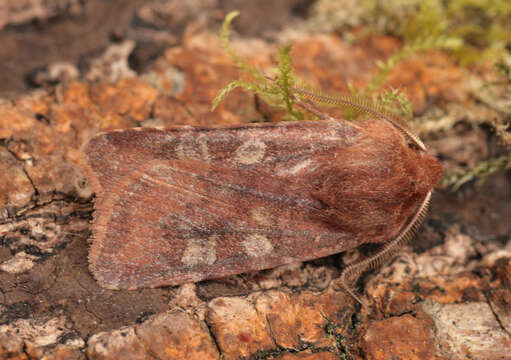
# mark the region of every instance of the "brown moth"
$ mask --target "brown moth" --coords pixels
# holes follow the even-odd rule
[[[100,134],[92,138],[84,147],[91,179],[96,195],[92,244],[89,257],[91,272],[102,286],[111,289],[132,289],[180,284],[270,268],[293,262],[314,259],[352,249],[364,243],[380,243],[387,244],[377,254],[347,269],[343,274],[343,281],[348,291],[360,301],[349,285],[364,270],[393,255],[402,243],[412,237],[425,213],[431,192],[442,172],[442,167],[418,139],[384,113],[370,107],[360,109],[374,117],[356,123],[321,115],[311,103],[299,102],[301,106],[319,115],[323,120],[206,127],[135,128]],[[296,88],[297,93],[314,100],[315,95]]]

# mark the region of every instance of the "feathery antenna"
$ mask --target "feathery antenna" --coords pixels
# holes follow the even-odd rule
[[[380,264],[395,255],[399,250],[399,248],[403,246],[411,240],[417,232],[426,216],[431,197],[432,191],[429,191],[411,220],[396,238],[387,243],[375,254],[357,263],[348,266],[342,273],[340,279],[342,285],[345,290],[363,306],[366,307],[366,305],[356,292],[352,284],[354,284],[363,272],[374,269],[380,266]]]
[[[342,106],[360,112],[385,119],[399,130],[417,146],[423,151],[427,151],[426,147],[416,134],[402,124],[400,119],[387,111],[380,105],[367,98],[359,98],[348,96],[332,96],[314,92],[300,87],[291,87],[291,90],[304,97],[315,102],[333,105]]]

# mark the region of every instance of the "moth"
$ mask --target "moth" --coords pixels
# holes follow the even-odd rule
[[[92,228],[93,238],[89,256],[90,270],[101,286],[111,289],[132,289],[182,284],[274,267],[293,262],[314,259],[352,249],[367,242],[385,244],[378,253],[346,269],[342,276],[346,289],[360,301],[350,284],[366,269],[393,255],[402,244],[413,236],[425,214],[432,190],[442,172],[442,167],[417,137],[388,115],[370,106],[356,105],[371,117],[356,123],[321,114],[312,102],[300,101],[299,105],[320,116],[320,120],[204,127],[180,126],[165,128],[134,128],[103,133],[92,138],[84,147],[89,175],[96,197]],[[315,101],[314,95],[297,88],[296,93]]]

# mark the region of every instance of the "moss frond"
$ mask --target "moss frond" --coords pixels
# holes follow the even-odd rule
[[[473,168],[466,170],[453,171],[448,173],[442,178],[441,185],[454,191],[456,191],[462,186],[467,183],[475,180],[478,185],[483,184],[490,175],[499,170],[506,169],[511,169],[511,154],[481,162],[480,164]]]
[[[296,101],[305,99],[319,104],[343,107],[351,115],[362,114],[383,118],[393,124],[420,147],[424,148],[422,142],[409,130],[406,122],[402,119],[401,114],[411,114],[411,105],[404,95],[395,89],[382,93],[380,100],[360,93],[349,95],[332,96],[321,92],[295,76],[292,68],[291,53],[291,46],[286,46],[279,50],[277,69],[275,69],[276,77],[272,79],[267,77],[238,56],[233,50],[229,43],[230,25],[238,12],[228,13],[224,22],[220,35],[222,45],[242,73],[250,76],[249,80],[236,79],[223,88],[213,101],[212,109],[216,108],[232,90],[239,87],[258,94],[269,104],[285,111],[285,120],[300,120],[305,117],[304,113],[298,110],[296,106]],[[393,111],[398,104],[398,111]],[[312,111],[314,113],[320,115],[320,113]],[[314,109],[308,108],[309,112]]]
[[[233,80],[227,85],[221,89],[213,101],[212,106],[212,111],[216,109],[221,102],[229,95],[231,91],[239,87],[251,91],[258,93],[261,92],[257,84],[246,81],[238,80]]]
[[[509,53],[511,48],[511,33],[508,26],[511,21],[511,2],[507,0],[389,0],[382,1],[374,0],[348,0],[340,2],[336,0],[318,0],[313,7],[311,25],[323,29],[336,30],[348,37],[354,37],[349,31],[344,31],[347,27],[356,26],[363,28],[363,35],[369,32],[390,34],[402,38],[405,44],[404,48],[382,64],[382,73],[368,89],[369,93],[380,85],[387,69],[392,68],[399,62],[416,53],[429,49],[442,49],[448,51],[464,64],[487,59],[497,59]]]
[[[338,106],[348,110],[352,113],[368,115],[384,119],[392,124],[421,149],[426,150],[425,146],[416,134],[412,132],[403,118],[395,114],[387,109],[389,106],[380,101],[364,95],[340,95],[332,96],[316,90],[311,90],[294,87],[293,91],[303,97],[319,104],[325,104]],[[389,102],[397,100],[399,91],[395,91],[387,94],[386,97]],[[406,98],[402,93],[399,100],[404,103],[408,102]]]
[[[236,66],[242,71],[248,73],[253,77],[260,80],[264,79],[264,75],[257,69],[249,64],[243,59],[237,55],[230,45],[231,27],[232,21],[239,15],[239,11],[232,11],[227,14],[223,23],[219,36],[220,42],[225,52],[229,55]]]
[[[290,53],[291,49],[291,45],[288,45],[280,49],[278,57],[278,75],[275,81],[279,86],[283,103],[284,103],[288,116],[292,119],[303,119],[303,115],[301,112],[294,110],[294,97],[292,88],[293,88],[296,81],[292,71],[292,65]]]
[[[389,112],[396,111],[398,116],[404,120],[409,123],[413,117],[413,113],[412,104],[405,94],[398,89],[390,88],[389,90],[385,90],[381,92],[379,97],[381,102],[384,109]]]
[[[288,112],[293,112],[293,103],[291,93],[291,88],[294,82],[292,76],[292,70],[290,53],[291,47],[289,44],[279,51],[278,62],[279,60],[278,69],[278,76],[276,80],[281,88],[285,105]]]
[[[506,120],[511,113],[511,67],[502,62],[498,62],[494,65],[500,78],[495,81],[490,81],[484,84],[477,95],[479,99],[486,105],[497,111],[502,116],[483,121],[487,124],[493,127],[495,133],[504,149],[504,155],[496,158],[491,158],[482,162],[473,168],[453,171],[448,172],[442,179],[441,184],[445,187],[455,191],[462,187],[464,184],[475,181],[477,185],[483,184],[489,176],[499,170],[511,169],[511,124]]]
[[[379,89],[389,74],[398,64],[415,55],[425,51],[433,49],[456,50],[460,48],[463,44],[463,40],[455,37],[439,36],[425,36],[416,39],[405,44],[402,49],[396,52],[385,61],[378,61],[376,64],[380,70],[367,84],[364,91],[367,94]]]
[[[232,90],[239,87],[257,94],[261,96],[265,102],[286,112],[285,119],[294,120],[300,120],[304,118],[303,113],[295,109],[293,99],[292,88],[295,82],[295,77],[292,71],[291,57],[290,54],[291,46],[286,46],[279,51],[278,64],[275,70],[276,78],[272,79],[268,78],[264,74],[237,55],[230,45],[230,26],[233,20],[238,14],[238,12],[230,12],[225,19],[220,34],[220,41],[224,49],[231,58],[241,73],[250,79],[236,79],[223,88],[215,98],[212,105],[212,111],[221,103]]]

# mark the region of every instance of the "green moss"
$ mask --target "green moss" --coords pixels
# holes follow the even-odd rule
[[[339,353],[340,357],[340,359],[345,360],[351,359],[351,356],[347,347],[345,344],[345,338],[337,332],[337,329],[338,325],[332,322],[328,321],[325,327],[325,331],[327,334],[335,339],[337,352]]]
[[[314,7],[312,23],[329,22],[327,26],[323,25],[322,29],[337,29],[342,31],[348,26],[362,26],[365,31],[390,34],[402,38],[409,49],[444,48],[450,50],[462,63],[469,63],[483,58],[492,59],[501,55],[511,44],[511,33],[508,28],[511,21],[511,2],[507,0],[382,0],[362,0],[358,1],[348,0],[318,0]],[[351,17],[347,14],[349,10]]]
[[[383,1],[375,0],[318,0],[313,9],[313,16],[309,23],[322,30],[336,30],[350,38],[350,32],[344,30],[351,26],[362,26],[362,31],[358,32],[359,36],[371,33],[384,33],[403,38],[403,47],[383,62],[377,64],[380,70],[368,82],[365,88],[356,92],[368,95],[379,89],[392,69],[398,64],[416,54],[431,49],[440,49],[448,51],[463,64],[467,64],[485,59],[498,59],[508,55],[511,47],[511,32],[508,27],[511,22],[511,0],[387,0]]]
[[[413,117],[413,113],[412,104],[408,97],[398,89],[390,88],[392,89],[382,91],[380,94],[380,100],[385,110],[393,112],[398,116],[404,119],[409,122]]]
[[[498,80],[485,83],[481,91],[485,91],[485,96],[481,96],[481,100],[484,100],[485,104],[493,108],[502,115],[501,119],[492,119],[484,122],[493,127],[495,135],[498,137],[503,148],[503,155],[483,161],[473,168],[451,171],[447,171],[440,183],[445,187],[455,191],[465,184],[471,182],[475,181],[477,185],[483,184],[490,175],[500,170],[511,169],[511,126],[509,122],[505,120],[511,113],[511,68],[503,62],[497,62],[495,65],[497,71],[500,76]]]
[[[280,50],[278,60],[278,65],[275,71],[277,75],[275,79],[268,78],[264,74],[237,55],[230,45],[229,39],[231,22],[238,14],[238,12],[231,12],[226,17],[220,35],[220,40],[224,49],[244,76],[248,78],[247,80],[241,78],[232,81],[222,89],[213,101],[212,111],[218,106],[232,90],[239,87],[259,95],[269,104],[286,112],[286,119],[295,120],[300,120],[304,118],[303,113],[294,109],[294,102],[291,89],[296,81],[292,71],[290,52],[290,46],[287,46]]]
[[[366,93],[370,93],[378,89],[382,84],[395,66],[418,53],[433,49],[449,49],[453,50],[459,48],[461,44],[461,40],[459,39],[445,36],[423,36],[404,43],[406,44],[401,49],[392,55],[385,61],[379,61],[375,64],[378,66],[379,70],[368,82],[364,90]]]
[[[281,354],[284,350],[280,348],[274,348],[276,349],[264,350],[259,351],[251,357],[255,360],[267,360],[272,359],[277,356]]]
[[[278,62],[278,75],[276,80],[282,93],[282,102],[284,103],[287,115],[291,119],[303,119],[303,113],[298,111],[294,110],[293,106],[294,104],[292,87],[294,86],[295,82],[295,77],[292,72],[291,55],[290,57],[291,46],[289,45],[284,47],[279,51]]]
[[[235,64],[240,70],[249,74],[256,79],[260,80],[264,80],[264,75],[258,70],[254,67],[247,63],[243,58],[239,57],[236,53],[232,48],[230,44],[230,38],[231,32],[230,27],[233,20],[239,15],[239,11],[232,11],[226,15],[219,36],[220,42],[223,48],[229,55]]]
[[[212,103],[212,111],[220,104],[232,90],[239,87],[259,95],[269,104],[285,112],[284,120],[301,120],[305,118],[304,112],[295,107],[297,101],[308,103],[312,101],[317,104],[346,108],[346,119],[353,119],[361,115],[381,116],[390,118],[397,123],[401,122],[403,115],[407,118],[411,118],[411,105],[406,96],[396,89],[382,91],[380,95],[376,93],[370,94],[365,91],[355,91],[351,94],[338,96],[332,96],[321,92],[300,79],[293,72],[290,53],[291,49],[290,45],[284,47],[279,51],[277,68],[273,72],[277,75],[273,79],[266,76],[235,53],[229,42],[230,24],[238,12],[232,12],[227,15],[220,34],[221,44],[240,71],[240,78],[233,80],[221,90]]]
[[[511,154],[510,154],[496,158],[487,160],[482,162],[475,167],[470,169],[449,172],[442,178],[442,184],[444,187],[448,187],[454,191],[458,190],[463,185],[474,180],[479,185],[483,184],[490,175],[499,170],[504,169],[511,169]]]

